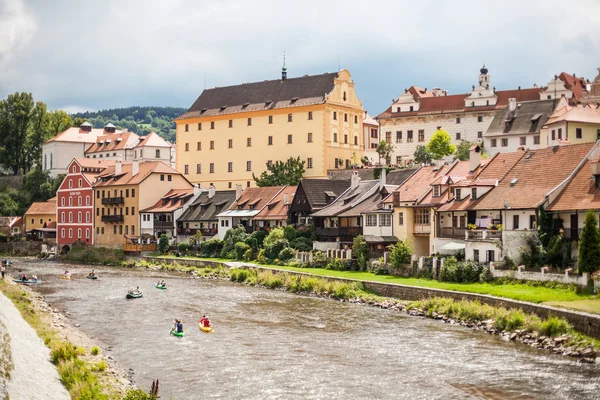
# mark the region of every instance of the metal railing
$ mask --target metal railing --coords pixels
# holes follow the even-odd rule
[[[120,222],[124,221],[124,216],[122,215],[104,215],[101,217],[101,221],[104,222]]]
[[[107,197],[101,199],[102,204],[123,204],[124,202],[124,197]]]

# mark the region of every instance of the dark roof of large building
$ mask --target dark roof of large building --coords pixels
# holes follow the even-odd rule
[[[324,103],[327,94],[334,89],[334,79],[339,75],[335,73],[326,73],[319,75],[306,75],[302,77],[249,83],[224,87],[218,87],[204,90],[188,111],[176,119],[184,119],[211,115],[228,114],[236,112],[266,110],[270,109]]]
[[[388,173],[386,177],[386,183],[390,185],[395,185],[399,186],[401,185],[416,172],[418,168],[413,168],[403,169],[397,170],[393,170]]]
[[[202,192],[197,198],[178,219],[178,221],[218,221],[217,215],[224,210],[227,210],[235,200],[236,194],[236,190],[227,190],[225,191],[216,191],[213,197],[209,199],[209,192]]]
[[[555,107],[559,100],[554,99],[552,100],[542,100],[517,103],[517,107],[514,111],[510,111],[507,105],[502,112],[496,115],[485,134],[487,136],[520,135],[538,133],[553,112]]]
[[[350,180],[312,179],[302,179],[301,184],[306,196],[312,210],[318,210],[330,203],[332,196],[328,196],[328,193],[332,194],[336,197],[343,193],[346,189],[350,187]]]

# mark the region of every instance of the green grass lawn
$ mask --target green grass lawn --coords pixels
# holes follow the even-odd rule
[[[600,314],[600,298],[594,298],[592,299],[581,300],[567,301],[552,301],[546,302],[543,304],[547,305],[564,308],[591,313]]]
[[[346,271],[336,271],[319,268],[301,268],[285,266],[262,265],[255,263],[249,263],[261,266],[261,267],[307,273],[320,276],[345,278],[366,281],[401,284],[413,286],[483,294],[536,303],[561,302],[586,301],[596,304],[600,309],[600,299],[590,300],[593,296],[586,294],[578,294],[571,290],[563,288],[536,287],[518,283],[512,284],[482,283],[455,283],[424,279],[398,277],[387,275],[378,275],[368,272]],[[223,262],[231,262],[231,260],[216,258],[180,257],[190,259]],[[173,256],[164,256],[168,258],[178,258]]]

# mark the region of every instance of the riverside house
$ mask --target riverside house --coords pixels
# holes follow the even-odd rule
[[[191,188],[183,189],[172,189],[168,192],[152,206],[140,211],[140,216],[141,220],[140,227],[140,233],[142,237],[147,236],[151,236],[158,238],[165,233],[168,236],[171,243],[175,241],[177,236],[176,229],[176,221],[181,216],[188,206],[200,192],[197,186],[192,189]]]
[[[217,236],[219,223],[217,215],[223,211],[228,209],[231,205],[242,192],[242,188],[238,187],[238,194],[235,190],[217,191],[213,185],[206,189],[201,189],[199,195],[191,202],[187,208],[177,220],[177,240],[180,242],[186,242],[193,236],[200,232],[204,240],[210,239]]]
[[[125,246],[134,242],[140,243],[140,222],[139,213],[140,209],[146,209],[157,203],[169,190],[178,189],[192,189],[191,183],[181,174],[168,165],[160,161],[122,163],[117,161],[114,166],[109,167],[96,177],[94,185],[95,211],[95,244],[107,247],[121,247],[128,250],[131,246]]]
[[[121,133],[110,133],[106,135],[99,136],[94,144],[91,145],[85,152],[85,158],[94,158],[144,162],[145,161],[161,161],[174,167],[173,153],[174,155],[173,147],[170,143],[166,141],[156,133],[152,132],[145,136],[139,136],[132,132],[123,132]]]
[[[176,119],[177,169],[193,182],[205,186],[212,184],[219,190],[232,189],[239,183],[243,187],[254,186],[253,174],[258,176],[265,170],[268,163],[298,157],[305,162],[305,178],[326,178],[328,169],[348,167],[354,162],[359,162],[363,155],[363,120],[364,112],[361,101],[357,97],[350,73],[346,70],[318,75],[288,78],[285,66],[280,79],[256,82],[204,90],[188,111]]]
[[[294,224],[303,225],[312,225],[312,219],[311,214],[322,209],[334,200],[350,186],[350,180],[316,179],[302,179],[298,186],[290,207],[289,214],[290,222]]]

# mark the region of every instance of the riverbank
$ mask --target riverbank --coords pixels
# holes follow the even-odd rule
[[[78,329],[78,325],[71,326],[67,317],[54,308],[47,304],[42,296],[26,286],[18,286],[11,282],[11,278],[7,276],[7,281],[0,281],[0,291],[14,303],[15,312],[20,312],[24,319],[23,321],[34,334],[35,338],[28,338],[18,346],[27,353],[18,355],[20,360],[24,360],[26,367],[35,370],[35,363],[24,356],[30,353],[36,353],[45,354],[46,360],[52,359],[56,367],[50,364],[60,377],[59,384],[68,398],[79,399],[122,399],[128,390],[132,388],[132,383],[127,373],[117,368],[110,357],[105,358],[99,350],[96,344]],[[30,352],[29,347],[36,340],[41,344],[43,351]],[[51,397],[37,397],[17,396],[13,398],[53,398]],[[18,387],[27,388],[28,384],[22,382]],[[30,377],[34,382],[37,378],[35,375]]]
[[[404,313],[414,316],[433,318],[450,324],[457,324],[476,330],[480,330],[490,334],[498,335],[507,340],[521,342],[536,348],[550,351],[555,354],[577,358],[582,363],[591,363],[600,362],[596,357],[600,354],[600,341],[586,336],[574,330],[566,320],[556,317],[542,318],[532,313],[526,313],[519,309],[508,309],[504,307],[494,307],[477,301],[461,300],[439,297],[418,301],[405,301],[376,295],[368,291],[361,282],[333,280],[306,274],[294,274],[283,271],[260,270],[245,268],[237,268],[180,266],[176,264],[151,264],[142,262],[135,265],[141,267],[185,272],[201,277],[216,279],[227,279],[244,284],[286,291],[297,294],[330,298],[362,305],[372,306]]]

